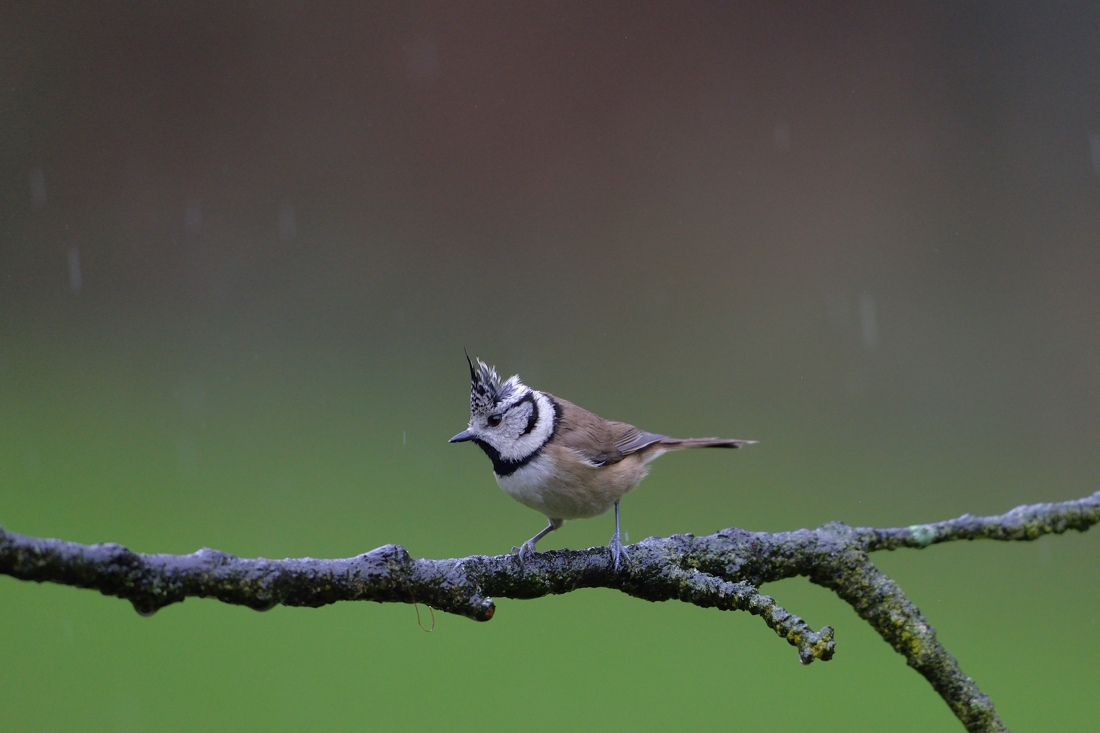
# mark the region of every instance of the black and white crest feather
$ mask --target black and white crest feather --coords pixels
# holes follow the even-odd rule
[[[467,354],[471,378],[471,415],[486,415],[507,404],[515,398],[518,392],[524,389],[517,374],[502,382],[494,368],[486,364],[478,358],[476,368]]]

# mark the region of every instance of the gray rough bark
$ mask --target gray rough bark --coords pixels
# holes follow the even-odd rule
[[[1003,515],[984,517],[965,516],[937,523],[886,529],[860,528],[833,521],[814,530],[772,533],[727,529],[710,536],[676,535],[666,538],[650,538],[630,547],[630,561],[616,573],[607,547],[540,553],[523,565],[515,555],[481,556],[442,560],[414,559],[400,546],[390,544],[350,559],[244,559],[206,548],[188,555],[138,554],[116,544],[83,545],[59,540],[34,538],[0,530],[0,573],[25,580],[66,584],[129,600],[143,616],[189,597],[205,597],[262,610],[278,605],[317,607],[344,600],[418,603],[480,621],[490,620],[496,610],[491,596],[530,599],[584,588],[607,587],[650,601],[679,600],[705,607],[749,611],[795,647],[803,664],[832,658],[836,646],[830,626],[816,631],[757,589],[765,583],[800,575],[837,593],[931,684],[969,732],[1007,731],[990,700],[936,639],[935,630],[893,580],[874,566],[868,553],[905,548],[919,549],[942,542],[981,539],[1024,542],[1070,530],[1084,531],[1100,521],[1100,493],[1073,501],[1020,506]]]

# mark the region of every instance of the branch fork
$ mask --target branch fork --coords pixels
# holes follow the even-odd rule
[[[649,538],[630,547],[630,560],[616,572],[608,547],[540,553],[523,563],[515,554],[439,560],[412,558],[401,546],[390,544],[348,559],[245,559],[207,548],[187,555],[140,554],[114,543],[87,545],[25,536],[0,529],[0,573],[20,579],[86,588],[127,600],[145,617],[189,597],[204,597],[263,611],[278,605],[317,607],[341,601],[420,603],[479,621],[489,621],[496,611],[492,597],[530,599],[585,588],[610,588],[649,601],[678,600],[703,607],[746,611],[757,616],[796,649],[802,664],[830,660],[835,652],[834,629],[827,625],[817,631],[758,590],[763,584],[799,575],[838,594],[927,680],[971,733],[1007,731],[992,703],[937,640],[934,629],[894,580],[873,565],[869,553],[903,548],[920,549],[942,542],[981,539],[1024,542],[1070,530],[1083,531],[1100,522],[1100,492],[1075,501],[1021,506],[999,516],[976,517],[968,514],[938,523],[884,529],[853,527],[834,521],[812,530],[772,533],[725,529],[703,538],[688,534]]]

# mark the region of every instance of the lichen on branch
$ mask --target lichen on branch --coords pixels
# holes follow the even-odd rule
[[[87,545],[20,535],[0,529],[0,573],[20,579],[89,588],[129,601],[144,616],[190,597],[205,597],[262,611],[277,605],[317,607],[341,601],[420,603],[479,621],[491,620],[496,609],[492,597],[530,599],[585,588],[610,588],[649,601],[678,600],[703,607],[746,611],[758,617],[797,650],[802,664],[831,659],[836,648],[830,625],[817,631],[758,590],[765,583],[800,576],[837,593],[933,686],[969,732],[1007,731],[989,699],[937,640],[935,630],[893,580],[874,566],[868,555],[874,551],[924,547],[947,541],[981,539],[1025,541],[1070,530],[1084,531],[1100,522],[1100,493],[1073,501],[1020,506],[1000,516],[976,517],[969,515],[937,523],[885,529],[851,527],[834,521],[813,530],[773,533],[726,529],[702,538],[688,534],[648,538],[630,547],[630,562],[617,572],[607,547],[539,553],[523,564],[516,555],[480,556],[444,560],[414,559],[399,545],[387,545],[347,559],[245,559],[207,548],[188,555],[138,554],[118,544]]]

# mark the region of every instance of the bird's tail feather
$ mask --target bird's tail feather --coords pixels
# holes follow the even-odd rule
[[[666,450],[675,450],[691,448],[713,447],[720,448],[739,448],[743,446],[757,443],[758,441],[752,440],[713,438],[694,438],[682,439],[666,437],[656,443]]]

